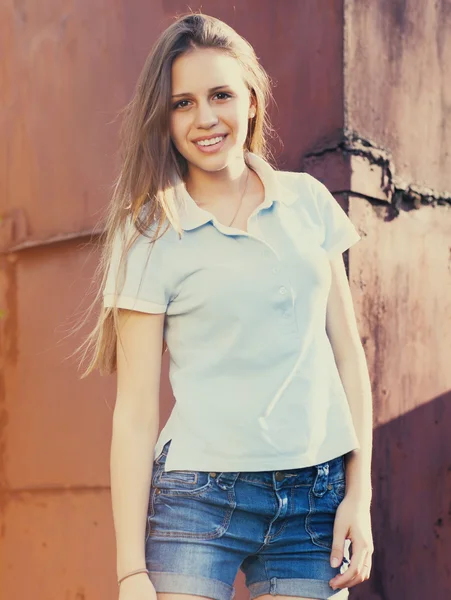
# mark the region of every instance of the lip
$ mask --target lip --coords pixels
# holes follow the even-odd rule
[[[217,133],[208,136],[204,136],[191,140],[195,143],[201,141],[205,141],[211,139],[222,136],[224,137],[228,135],[224,133]]]
[[[222,136],[223,138],[221,141],[215,144],[207,146],[202,146],[198,144],[195,142],[193,142],[195,146],[200,152],[205,153],[216,153],[220,151],[224,145],[227,139],[227,134],[226,134]],[[202,138],[205,139],[209,139],[217,137],[218,137],[222,134],[217,134],[213,136],[211,136],[208,138]]]

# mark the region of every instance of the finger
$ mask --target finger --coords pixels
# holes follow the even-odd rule
[[[351,559],[350,569],[344,573],[341,580],[337,582],[340,587],[345,587],[350,588],[360,583],[364,580],[363,578],[367,569],[366,565],[368,564],[368,552],[360,553],[360,559],[357,552],[356,555],[356,560],[353,564]]]
[[[364,544],[356,547],[353,543],[354,547],[352,553],[351,561],[349,567],[343,574],[339,574],[330,581],[331,588],[340,587],[340,588],[349,587],[351,582],[355,579],[355,584],[360,582],[359,578],[362,571],[364,563],[367,563],[366,557],[367,559],[368,552]]]
[[[332,548],[330,558],[330,563],[333,568],[337,568],[342,564],[344,553],[344,549],[347,532],[345,528],[341,527],[336,520],[334,527]]]
[[[364,565],[363,570],[361,574],[362,582],[363,582],[369,579],[371,571],[371,567]]]
[[[366,553],[361,562],[358,564],[356,574],[354,577],[347,585],[348,588],[351,588],[361,583],[366,579],[369,572],[368,566],[370,566],[370,559],[368,553]]]
[[[368,580],[370,576],[372,565],[372,563],[370,555],[368,555],[363,565],[362,570],[360,574],[360,577],[362,582]],[[350,587],[354,584],[353,580],[350,585]]]

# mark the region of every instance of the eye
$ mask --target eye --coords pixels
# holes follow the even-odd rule
[[[220,96],[222,97],[217,99],[221,100],[225,100],[232,97],[232,95],[226,92],[217,92],[214,96],[214,98]],[[177,102],[173,105],[173,109],[176,110],[180,108],[186,108],[186,104],[183,103],[189,103],[189,100],[182,100]]]
[[[218,92],[218,93],[214,95],[217,96],[221,96],[219,95],[226,96],[228,98],[232,97],[230,96],[232,95],[226,92]]]
[[[182,100],[178,102],[173,105],[173,108],[174,110],[180,107],[181,104],[185,103],[183,102],[189,102],[186,100]],[[183,106],[180,108],[184,108],[184,106]]]

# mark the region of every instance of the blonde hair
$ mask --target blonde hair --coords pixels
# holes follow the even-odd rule
[[[171,103],[171,79],[172,63],[177,57],[195,49],[212,48],[220,50],[239,61],[243,71],[244,80],[256,104],[256,116],[251,120],[243,149],[268,158],[267,138],[274,132],[267,117],[268,102],[273,99],[271,92],[271,80],[259,62],[251,45],[232,28],[217,18],[198,13],[189,13],[178,18],[157,39],[146,60],[137,82],[131,101],[124,107],[120,133],[121,169],[113,187],[112,199],[107,208],[104,230],[99,239],[101,256],[95,274],[96,281],[100,281],[100,286],[83,322],[77,327],[77,331],[85,324],[90,315],[102,302],[102,295],[111,261],[114,240],[119,234],[124,239],[130,223],[135,233],[124,245],[119,268],[123,267],[127,252],[139,236],[147,234],[151,225],[155,235],[149,239],[151,248],[166,222],[167,226],[161,235],[171,226],[182,236],[174,190],[175,183],[184,178],[187,172],[187,161],[173,145],[169,131]],[[117,367],[116,354],[118,310],[116,306],[110,307],[101,306],[96,325],[75,352],[81,354],[81,362],[91,353],[87,367],[80,377],[85,377],[96,368],[101,374],[114,372]],[[125,277],[124,271],[116,283],[116,297]]]

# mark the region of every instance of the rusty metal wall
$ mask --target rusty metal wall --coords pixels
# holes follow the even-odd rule
[[[451,373],[449,368],[451,341],[451,296],[450,255],[451,207],[423,207],[418,210],[402,211],[396,219],[386,220],[389,213],[388,207],[372,205],[354,197],[350,201],[350,216],[365,236],[349,257],[350,277],[361,333],[372,377],[375,405],[374,456],[373,467],[374,505],[373,516],[376,551],[372,579],[358,588],[354,597],[363,600],[393,600],[406,597],[414,599],[451,597],[451,581],[448,564],[451,553],[451,447],[449,436],[451,419]]]
[[[349,0],[345,12],[345,132],[354,139],[349,143],[351,155],[349,213],[365,238],[349,252],[349,273],[361,332],[371,372],[375,404],[374,465],[374,522],[376,551],[372,581],[358,587],[353,599],[371,600],[451,598],[451,572],[448,565],[451,552],[451,447],[449,435],[451,427],[451,192],[451,122],[449,118],[451,102],[451,3],[447,1],[379,0],[364,2]]]
[[[97,255],[88,235],[99,225],[115,174],[118,124],[117,111],[126,103],[153,40],[177,13],[196,8],[225,20],[249,40],[275,82],[272,121],[281,139],[272,144],[280,167],[318,173],[348,210],[365,237],[349,254],[349,274],[375,391],[375,533],[378,546],[373,580],[352,594],[363,600],[396,600],[401,597],[422,598],[426,589],[441,600],[450,592],[450,576],[445,569],[445,557],[450,555],[450,451],[445,439],[449,424],[449,324],[450,319],[449,210],[444,189],[450,189],[449,124],[445,119],[450,102],[449,9],[445,0],[437,3],[379,0],[369,3],[335,0],[279,2],[256,0],[237,3],[162,1],[135,3],[118,0],[98,0],[88,3],[24,0],[0,6],[1,125],[0,148],[0,366],[0,596],[16,600],[24,598],[77,600],[116,596],[115,561],[108,474],[110,433],[116,379],[94,376],[79,382],[74,361],[65,359],[83,336],[64,337],[90,299],[87,295]],[[162,380],[162,426],[173,405],[165,357]],[[237,576],[238,599],[247,597],[242,576]]]

